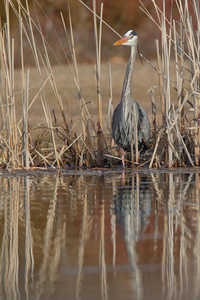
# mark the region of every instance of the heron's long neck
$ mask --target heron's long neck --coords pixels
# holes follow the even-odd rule
[[[132,47],[131,45],[131,51],[127,67],[125,76],[123,85],[122,94],[121,100],[122,102],[126,100],[128,96],[130,98],[132,95],[132,86],[133,72],[135,64],[136,55],[137,51],[137,39],[135,43]]]

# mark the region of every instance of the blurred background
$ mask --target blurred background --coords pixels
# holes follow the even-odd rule
[[[82,4],[77,0],[59,0],[55,1],[51,0],[40,0],[37,2],[29,1],[31,14],[36,23],[39,21],[43,34],[54,54],[50,55],[52,64],[56,64],[58,58],[60,63],[66,63],[66,58],[59,44],[58,39],[67,52],[68,50],[66,35],[63,28],[63,24],[61,19],[60,12],[63,14],[67,28],[69,30],[68,2],[70,7],[72,19],[75,44],[78,63],[93,63],[95,60],[95,50],[93,16],[91,12]],[[159,38],[159,33],[155,25],[144,13],[140,8],[141,4],[138,0],[126,0],[122,1],[110,0],[97,0],[97,14],[100,14],[100,7],[103,2],[103,19],[121,35],[130,29],[135,30],[139,37],[139,44],[140,52],[149,59],[155,57],[155,39]],[[103,25],[102,44],[102,60],[106,61],[113,56],[113,51],[116,58],[122,58],[128,53],[123,47],[116,47],[114,52],[112,46],[118,37],[114,32],[105,25]],[[20,64],[20,59],[19,33],[19,27],[15,26],[18,22],[12,9],[10,9],[11,19],[11,33],[15,40],[15,65]],[[34,59],[31,54],[28,42],[24,38],[24,48],[27,52],[25,59],[25,63],[32,64]],[[154,8],[151,0],[143,0],[142,2],[146,8],[150,11],[153,16],[156,17]],[[0,1],[1,20],[2,24],[6,23],[4,1]],[[166,9],[170,14],[171,4],[171,0],[165,0]],[[93,8],[93,0],[82,0],[88,7]],[[39,33],[38,34],[38,47],[41,41]],[[20,1],[25,7],[25,0]],[[16,0],[16,8],[19,7]]]

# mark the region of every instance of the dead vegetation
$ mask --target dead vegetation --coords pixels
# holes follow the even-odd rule
[[[69,28],[66,27],[64,18],[61,13],[61,18],[68,46],[67,51],[58,40],[57,47],[61,47],[66,57],[66,61],[71,72],[70,76],[63,70],[66,80],[69,80],[78,103],[77,107],[78,111],[76,121],[70,117],[70,106],[66,114],[65,105],[49,56],[52,51],[44,37],[39,21],[34,21],[30,14],[28,0],[24,6],[18,0],[16,8],[12,1],[5,1],[6,23],[0,30],[0,72],[1,79],[0,102],[0,162],[1,168],[12,169],[27,169],[39,167],[65,168],[69,166],[74,168],[83,167],[96,167],[113,166],[119,161],[117,150],[111,138],[110,132],[113,104],[112,74],[110,64],[108,64],[109,92],[109,98],[107,102],[108,117],[106,123],[103,112],[101,85],[101,48],[103,13],[103,4],[100,11],[96,13],[96,0],[93,4],[94,22],[94,29],[96,45],[96,63],[95,70],[96,78],[97,104],[91,104],[91,99],[85,99],[81,87],[74,42],[72,21],[69,6]],[[156,20],[141,3],[141,8],[160,30],[161,36],[160,40],[156,40],[157,66],[152,66],[158,79],[158,83],[150,89],[149,94],[152,104],[152,143],[149,150],[141,154],[138,166],[154,167],[193,166],[199,166],[199,149],[200,137],[199,116],[200,94],[200,76],[199,72],[200,60],[200,32],[199,5],[198,1],[193,0],[190,8],[187,0],[183,3],[179,0],[174,2],[179,14],[179,19],[174,19],[172,11],[169,19],[165,13],[165,4],[163,0],[163,8],[159,7],[152,0],[157,16]],[[18,21],[20,37],[20,58],[21,62],[20,79],[21,87],[20,92],[16,91],[15,82],[16,71],[14,57],[14,50],[15,42],[10,33],[10,9],[14,12]],[[38,82],[37,87],[32,91],[31,71],[24,63],[24,43],[29,44],[30,50],[34,59]],[[39,106],[43,114],[43,122],[35,123],[30,111],[33,106]],[[54,105],[59,108],[59,121],[56,112],[50,108],[48,96],[49,92],[54,98]],[[162,109],[162,123],[158,124],[158,108],[160,104]],[[42,47],[38,46],[37,37],[39,36]],[[21,101],[16,101],[20,93]],[[131,161],[135,158],[126,158]],[[29,125],[34,122],[34,126]]]

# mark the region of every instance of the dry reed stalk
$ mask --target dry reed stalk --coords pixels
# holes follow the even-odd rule
[[[3,100],[3,106],[6,105],[2,109],[2,136],[6,141],[7,147],[6,145],[5,151],[3,155],[5,157],[6,167],[14,168],[18,166],[19,160],[17,159],[18,153],[18,132],[16,122],[16,116],[15,97],[14,88],[15,90],[14,81],[14,39],[11,40],[10,31],[10,21],[9,2],[5,0],[5,7],[6,17],[7,23],[4,29],[6,34],[1,34],[1,53],[2,57],[1,62],[2,62],[1,67],[1,75],[4,75],[0,80],[4,82],[1,85],[2,90],[1,91],[1,97]]]
[[[158,147],[160,139],[162,133],[163,132],[159,131],[156,143],[155,144],[154,149],[151,160],[149,166],[149,168],[153,168],[152,167],[155,157]]]
[[[138,141],[138,123],[135,117],[134,119],[133,117],[134,121],[134,133],[135,149],[135,157],[136,155],[135,162],[138,163],[139,161],[139,156]],[[134,116],[138,115],[136,113],[136,105],[134,105]],[[132,152],[132,164],[134,167],[134,155]],[[138,117],[139,119],[139,116]]]
[[[103,8],[103,4],[101,4],[100,18],[99,31],[99,36],[98,33],[97,27],[96,8],[96,0],[93,0],[94,22],[95,45],[96,49],[96,67],[95,67],[97,90],[97,97],[98,117],[98,128],[97,132],[98,146],[98,158],[100,166],[103,166],[103,157],[104,153],[103,148],[103,134],[102,129],[103,131],[102,124],[102,103],[100,77],[101,71],[100,73],[101,59],[101,48],[102,28],[102,22]]]
[[[26,79],[26,75],[24,69],[24,61],[23,40],[23,26],[21,14],[21,7],[18,2],[19,21],[20,35],[20,44],[21,70],[21,79],[22,99],[23,118],[23,122],[22,143],[22,153],[23,151],[22,158],[22,167],[29,168],[29,157],[28,138],[28,110],[29,80],[29,69],[27,72],[27,81]]]
[[[2,28],[0,31],[0,63],[1,67],[0,72],[1,78],[5,78],[5,73],[4,75],[5,70],[4,65],[5,63],[3,55],[3,49],[4,33],[4,27],[3,29],[2,27],[1,20],[0,18],[0,28]],[[4,120],[5,116],[5,106],[4,89],[4,80],[1,80],[0,87],[1,91],[0,104],[1,111],[3,121]]]
[[[115,30],[106,22],[98,15],[97,14],[97,13],[88,6],[81,0],[78,0],[81,4],[97,18],[104,24],[112,31],[118,36],[121,38],[122,36]]]
[[[164,79],[163,77],[163,91],[165,102],[165,115],[166,129],[166,133],[168,137],[168,145],[167,152],[168,156],[167,158],[167,162],[166,162],[169,167],[173,167],[172,149],[170,144],[174,145],[173,144],[173,140],[172,135],[170,129],[171,118],[171,114],[170,109],[171,109],[171,105],[170,78],[170,69],[169,71],[170,65],[170,61],[171,45],[170,40],[169,38],[169,43],[166,36],[166,27],[165,8],[165,4],[163,0],[163,9],[162,26],[162,33],[161,31],[162,37],[162,55],[161,59],[162,65],[162,71],[165,77]]]
[[[103,8],[103,3],[101,3],[100,16],[99,32],[99,36],[98,47],[99,45],[98,54],[98,75],[99,73],[98,79],[99,77],[98,84],[99,88],[97,88],[98,98],[98,118],[100,123],[101,129],[102,127],[102,100],[100,84],[101,80],[100,82],[101,69],[100,71],[101,65],[101,52],[102,30],[102,26]]]
[[[113,109],[112,98],[109,99],[108,111],[108,115],[107,126],[107,130],[108,128],[110,133],[112,129],[112,123]],[[109,146],[110,144],[110,148],[114,148],[115,147],[115,143],[113,138],[111,136],[111,140]]]
[[[28,69],[27,74],[26,89],[25,91],[24,100],[22,104],[23,108],[23,119],[24,117],[23,126],[23,144],[22,148],[24,152],[24,157],[23,166],[26,166],[24,167],[28,168],[30,167],[29,160],[29,145],[28,140],[29,136],[28,131],[28,111],[29,93],[29,71]]]
[[[194,150],[195,154],[195,163],[197,167],[199,164],[199,145],[200,139],[199,132],[200,134],[199,123],[200,114],[199,111],[200,108],[199,103],[199,96],[197,99],[197,93],[196,95],[197,89],[197,84],[196,79],[193,86],[194,95],[193,93],[194,112],[195,127],[194,134],[194,140],[195,146]]]
[[[158,74],[159,82],[160,96],[161,100],[162,116],[163,124],[165,124],[165,103],[164,96],[162,91],[163,91],[162,75],[161,66],[161,59],[159,51],[159,42],[158,40],[154,41],[156,42],[157,58],[158,64],[158,72],[159,70]]]
[[[157,128],[157,118],[156,105],[155,92],[152,86],[150,90],[151,92],[151,98],[152,108],[153,124],[153,144],[155,147],[156,142]]]
[[[111,63],[109,58],[108,65],[108,69],[109,85],[109,98],[108,113],[107,128],[110,132],[111,131],[112,123],[113,107],[112,101],[113,97],[112,86],[112,82],[111,67]]]
[[[115,160],[118,160],[122,162],[122,158],[115,156],[107,154],[105,154],[105,157],[111,158]],[[126,159],[124,159],[125,164],[127,162],[128,163],[132,163],[132,162]]]
[[[176,72],[177,90],[177,95],[178,105],[180,106],[183,102],[184,99],[183,94],[184,91],[183,86],[183,65],[182,63],[183,61],[182,54],[180,59],[179,52],[179,51],[177,43],[176,42],[174,46],[175,50],[174,52],[175,56]],[[178,126],[180,126],[180,129],[182,133],[184,130],[185,118],[183,118],[184,114],[184,105],[182,109],[178,114],[177,112],[178,120]],[[174,41],[178,40],[178,34],[176,30],[175,21],[174,19],[173,23]],[[180,60],[181,58],[182,62],[180,62]],[[182,40],[181,42],[183,42]],[[181,31],[182,33],[182,30]]]

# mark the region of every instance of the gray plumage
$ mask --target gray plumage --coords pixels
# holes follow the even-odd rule
[[[137,43],[138,39],[137,35],[134,31],[130,30],[125,34],[123,38],[116,42],[114,45],[118,45],[120,44],[124,45],[131,46],[131,52],[127,67],[122,91],[121,102],[117,106],[113,114],[112,127],[112,136],[119,147],[120,148],[126,151],[131,151],[131,145],[135,146],[135,142],[134,131],[135,124],[137,124],[138,142],[138,147],[140,150],[143,145],[148,145],[150,136],[150,128],[148,116],[144,110],[137,102],[132,99],[132,83],[133,73],[135,62],[137,50]]]

